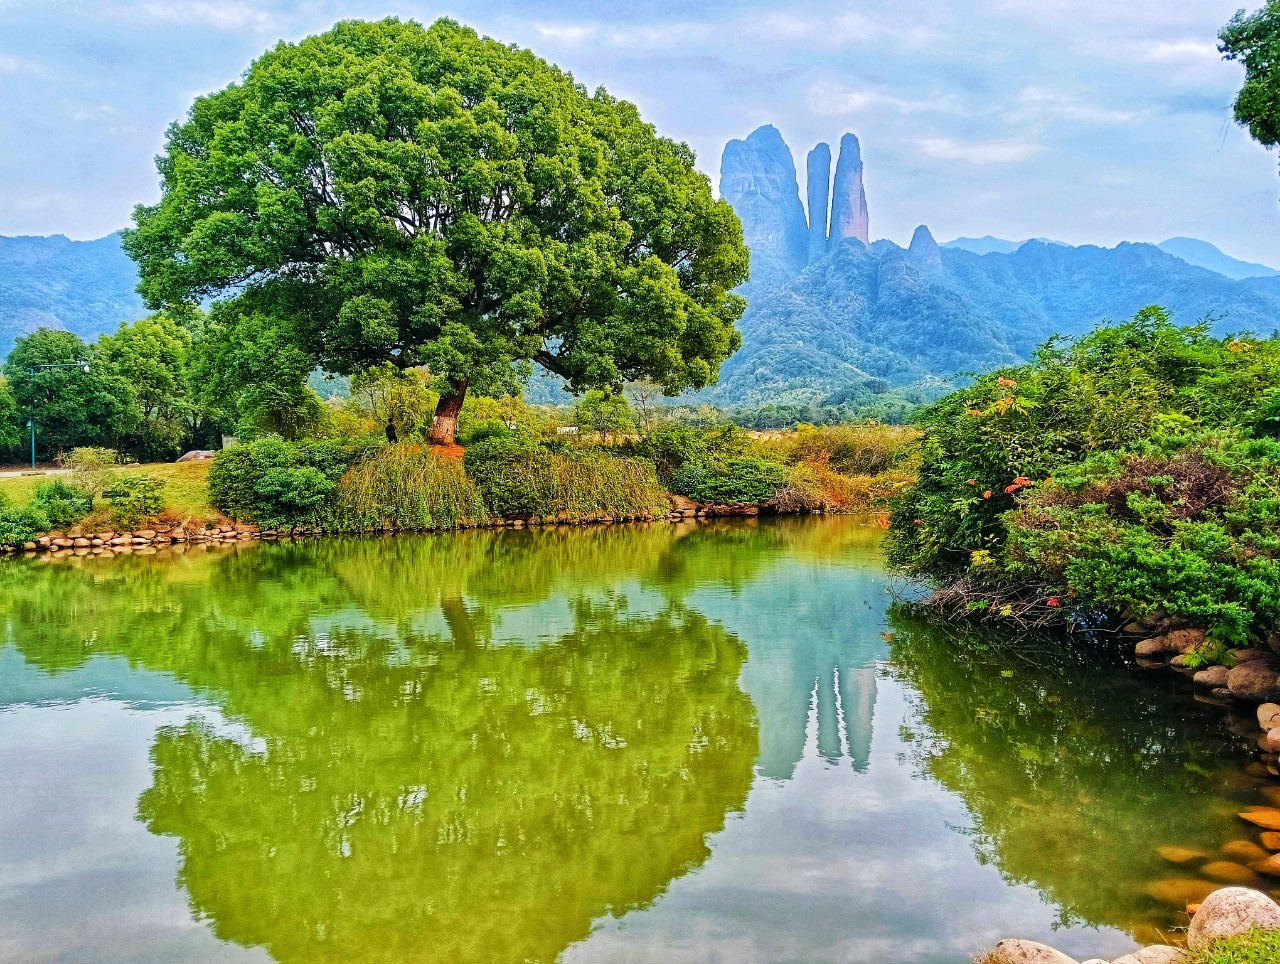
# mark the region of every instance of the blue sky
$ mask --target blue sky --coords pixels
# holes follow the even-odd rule
[[[800,160],[811,145],[851,129],[862,139],[873,234],[906,243],[915,225],[927,222],[941,240],[962,235],[1047,236],[1077,244],[1199,236],[1240,257],[1280,265],[1280,181],[1275,160],[1230,121],[1230,103],[1242,72],[1217,56],[1214,36],[1242,0],[871,0],[699,2],[695,0],[381,2],[202,0],[0,0],[0,234],[65,234],[77,238],[97,237],[127,224],[132,206],[159,193],[152,161],[168,124],[182,115],[193,97],[233,82],[252,58],[280,38],[297,39],[346,17],[455,17],[499,39],[531,47],[591,87],[601,85],[637,103],[662,132],[691,144],[714,181],[724,143],[766,122],[778,125]]]

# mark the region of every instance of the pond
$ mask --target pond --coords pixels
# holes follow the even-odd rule
[[[0,571],[0,961],[775,961],[960,962],[1005,935],[1043,939],[1079,957],[1117,955],[1186,923],[1180,904],[1205,886],[1198,865],[1245,837],[1236,810],[1263,800],[1247,727],[1194,700],[1183,681],[1091,656],[998,652],[930,630],[899,603],[877,548],[879,531],[854,519],[786,520],[521,531],[250,545],[109,559],[9,560]]]

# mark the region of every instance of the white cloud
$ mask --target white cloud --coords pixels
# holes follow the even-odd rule
[[[1032,86],[1023,89],[1016,100],[1022,116],[1033,116],[1040,119],[1062,119],[1097,125],[1121,125],[1141,122],[1151,115],[1149,110],[1120,110],[1082,101],[1070,95],[1040,87]]]
[[[30,76],[47,76],[49,72],[48,68],[36,61],[11,55],[0,53],[0,74],[26,74]]]
[[[163,0],[163,2],[150,2],[143,5],[141,13],[154,20],[183,25],[200,25],[225,30],[249,28],[261,30],[271,28],[274,19],[255,4],[239,2],[218,2],[214,0]]]
[[[1154,63],[1172,63],[1219,64],[1223,60],[1214,41],[1196,38],[1171,41],[1161,41],[1149,46],[1143,46],[1137,52],[1142,60]]]
[[[1007,165],[1021,163],[1042,152],[1043,146],[1032,142],[1007,140],[997,141],[968,142],[942,136],[931,136],[916,139],[916,145],[923,154],[937,159],[956,161],[977,165]]]
[[[823,116],[842,116],[879,109],[883,109],[903,113],[936,113],[960,116],[968,116],[972,113],[956,96],[948,94],[922,99],[913,99],[864,88],[857,88],[829,81],[821,81],[810,85],[807,95],[807,105],[813,113]]]
[[[593,24],[576,25],[572,24],[536,24],[534,28],[540,39],[564,46],[579,46],[598,35],[598,26]]]

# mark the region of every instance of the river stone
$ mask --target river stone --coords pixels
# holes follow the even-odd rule
[[[1190,959],[1184,950],[1167,945],[1153,945],[1141,949],[1131,954],[1116,959],[1110,964],[1182,964]]]
[[[1264,859],[1253,864],[1253,867],[1260,873],[1275,877],[1280,877],[1280,854],[1270,854]]]
[[[1239,814],[1242,819],[1265,830],[1274,831],[1280,831],[1280,810],[1272,808],[1258,807]]]
[[[1280,717],[1280,704],[1274,703],[1264,703],[1257,708],[1257,717],[1260,728],[1264,730],[1268,730],[1272,728],[1273,721],[1276,717]]]
[[[1231,884],[1247,884],[1256,882],[1256,874],[1247,867],[1231,861],[1219,860],[1205,864],[1199,871],[1205,876],[1213,880]],[[1263,860],[1267,859],[1264,855]]]
[[[1204,859],[1207,855],[1204,851],[1194,848],[1171,845],[1157,847],[1157,854],[1167,862],[1180,865],[1198,861]]]
[[[980,964],[1077,964],[1076,960],[1043,944],[1026,940],[1003,940],[991,951],[980,959]]]
[[[1203,630],[1195,629],[1179,629],[1165,634],[1165,645],[1168,650],[1185,655],[1196,649],[1204,643],[1206,634]]]
[[[1278,677],[1276,672],[1271,669],[1268,661],[1256,660],[1232,668],[1228,673],[1227,684],[1232,694],[1238,698],[1255,702],[1263,702],[1269,700],[1276,694]]]
[[[1255,648],[1248,648],[1246,649],[1232,649],[1228,651],[1228,654],[1233,660],[1236,665],[1260,659],[1266,658],[1267,654],[1265,651]]]
[[[1222,856],[1231,860],[1246,864],[1266,859],[1271,854],[1257,844],[1247,840],[1237,840],[1229,843],[1222,848],[1221,852]]]
[[[1280,752],[1280,726],[1275,726],[1267,731],[1260,741],[1260,746],[1264,752],[1273,754]]]
[[[1229,887],[1215,892],[1203,901],[1200,908],[1191,920],[1187,935],[1189,948],[1194,952],[1204,951],[1213,942],[1245,934],[1253,927],[1271,930],[1280,929],[1280,907],[1269,897],[1258,891],[1237,887]]]
[[[1217,885],[1204,880],[1185,878],[1172,878],[1153,882],[1145,886],[1145,892],[1158,901],[1182,910],[1187,904],[1200,902],[1217,889]]]
[[[1228,670],[1225,666],[1216,665],[1207,668],[1196,673],[1193,678],[1194,682],[1199,685],[1215,688],[1227,685]]]
[[[1142,658],[1152,658],[1161,657],[1165,655],[1167,651],[1163,637],[1155,637],[1139,642],[1135,647],[1135,656]]]
[[[1270,851],[1280,851],[1280,832],[1270,831],[1261,833],[1260,838],[1263,847]]]

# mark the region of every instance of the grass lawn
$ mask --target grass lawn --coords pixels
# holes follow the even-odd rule
[[[198,518],[204,518],[217,515],[208,503],[207,479],[210,461],[194,461],[185,463],[159,463],[118,470],[122,472],[147,475],[163,482],[166,507],[180,514]],[[40,484],[57,479],[73,481],[72,472],[45,475],[4,477],[0,479],[0,492],[14,504],[26,503]]]

